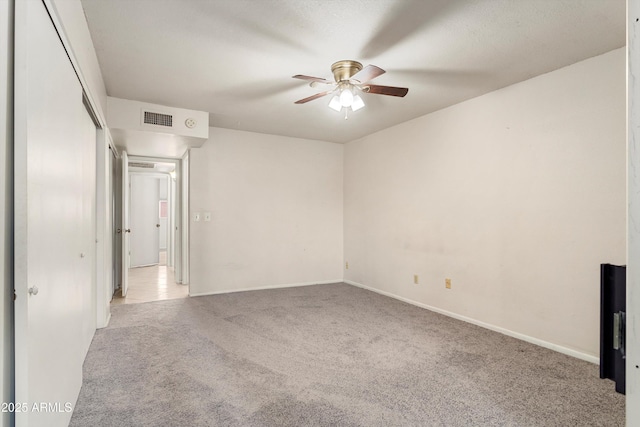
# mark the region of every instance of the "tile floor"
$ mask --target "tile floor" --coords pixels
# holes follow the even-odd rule
[[[129,283],[126,297],[121,296],[120,290],[117,291],[110,304],[131,304],[188,297],[188,285],[176,284],[174,280],[174,268],[166,266],[166,253],[161,252],[160,260],[160,264],[154,266],[133,268],[129,269]]]

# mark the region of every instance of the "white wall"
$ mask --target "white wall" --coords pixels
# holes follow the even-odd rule
[[[338,144],[215,128],[211,128],[209,140],[200,149],[191,149],[190,196],[191,226],[190,239],[191,268],[190,291],[193,295],[280,285],[340,281],[342,277],[343,146]],[[212,222],[193,222],[194,212],[212,212]]]
[[[106,124],[107,98],[106,89],[95,50],[80,0],[44,0],[48,3],[51,3],[56,14],[54,19],[58,19],[63,27],[58,29],[63,31],[70,45],[66,48],[71,50],[75,61],[77,61],[77,71],[88,95],[94,103],[95,112],[101,119],[103,124]]]
[[[0,402],[11,402],[13,398],[13,291],[12,265],[13,261],[12,189],[13,185],[12,150],[13,139],[12,128],[13,115],[12,110],[13,62],[12,64],[13,46],[12,38],[13,30],[12,20],[13,14],[13,0],[0,2],[0,135],[0,243],[0,279],[2,283],[0,294],[0,329],[2,344],[0,355]],[[0,425],[4,427],[10,426],[12,421],[12,413],[5,412],[0,414]]]
[[[629,0],[628,6],[628,96],[628,235],[627,300],[627,328],[626,393],[627,427],[640,425],[640,172],[640,84],[637,78],[640,73],[640,24],[638,20],[640,16],[640,0]]]
[[[599,351],[599,265],[604,262],[625,264],[625,52],[622,48],[390,128],[345,146],[345,261],[349,262],[346,279],[447,312],[559,346],[573,354],[595,361]],[[452,290],[445,289],[445,278],[452,278]],[[419,274],[419,285],[413,283],[413,274]]]
[[[180,136],[190,137],[191,146],[200,146],[208,137],[208,124],[209,116],[207,112],[173,107],[117,98],[108,96],[107,101],[109,127],[131,131],[152,132],[151,140],[158,140],[160,136],[154,134],[169,134],[175,139]],[[171,126],[163,126],[144,123],[144,111],[170,115],[173,119]],[[193,128],[187,127],[185,122],[190,119],[196,123]],[[129,148],[128,153],[133,154]]]

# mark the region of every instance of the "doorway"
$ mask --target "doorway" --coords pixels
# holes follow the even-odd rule
[[[180,215],[187,198],[181,197],[179,184],[182,159],[163,159],[128,156],[123,152],[122,228],[120,233],[122,244],[122,284],[115,293],[111,304],[127,304],[188,297],[189,288],[181,276],[179,267],[183,264],[181,232],[184,226]]]

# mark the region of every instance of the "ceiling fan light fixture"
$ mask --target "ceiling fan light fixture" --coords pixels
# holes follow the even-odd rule
[[[329,108],[330,108],[338,112],[340,112],[342,108],[342,105],[340,101],[340,97],[338,95],[334,95],[336,96],[333,96],[329,104],[328,103]]]
[[[354,112],[364,107],[365,105],[362,99],[359,95],[355,95],[352,102],[351,107],[352,111],[354,111]]]
[[[335,83],[323,78],[299,74],[291,77],[309,82],[310,86],[314,88],[321,84],[332,86],[329,90],[295,101],[295,104],[304,104],[308,102],[329,95],[333,95],[328,106],[335,111],[340,112],[344,110],[346,120],[349,110],[357,111],[363,108],[365,104],[361,97],[359,92],[398,97],[403,97],[408,93],[408,88],[377,85],[369,83],[375,78],[385,73],[383,69],[371,64],[364,67],[358,61],[344,60],[333,63],[331,70],[334,75]]]

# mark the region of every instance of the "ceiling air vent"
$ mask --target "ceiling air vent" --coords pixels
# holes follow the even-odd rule
[[[143,122],[146,124],[159,125],[159,126],[172,127],[172,123],[173,117],[172,115],[158,113],[146,111],[144,111],[144,118]]]
[[[130,162],[128,163],[129,167],[142,168],[147,168],[152,169],[156,167],[156,164],[154,163],[138,162]]]

